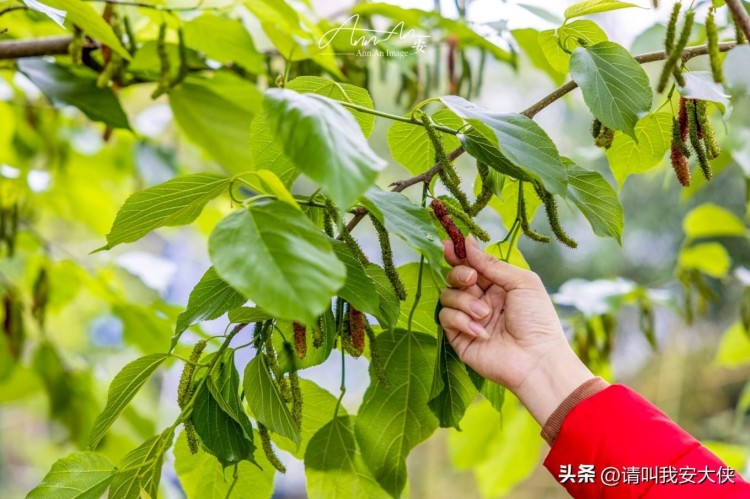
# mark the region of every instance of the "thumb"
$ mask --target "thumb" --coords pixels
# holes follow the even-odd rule
[[[484,280],[487,284],[486,288],[490,284],[495,284],[503,288],[507,291],[520,287],[531,278],[536,276],[534,273],[520,268],[500,260],[482,250],[478,243],[473,236],[466,237],[467,261],[468,265],[476,270],[481,281]]]

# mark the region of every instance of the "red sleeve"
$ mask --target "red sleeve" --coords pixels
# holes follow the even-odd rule
[[[644,497],[648,499],[663,498],[700,499],[709,498],[750,498],[750,484],[744,481],[736,471],[729,468],[717,457],[650,403],[634,391],[622,385],[613,385],[577,404],[565,419],[544,465],[574,498],[619,498]]]

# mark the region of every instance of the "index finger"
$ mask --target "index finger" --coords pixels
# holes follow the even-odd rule
[[[538,280],[538,276],[534,273],[515,266],[496,258],[482,250],[476,240],[471,236],[466,238],[467,255],[466,264],[476,270],[478,274],[478,284],[485,289],[492,284],[496,284],[508,291],[524,286],[534,281]]]

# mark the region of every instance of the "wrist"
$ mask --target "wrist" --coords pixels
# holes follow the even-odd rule
[[[548,419],[561,403],[577,388],[585,382],[595,377],[585,364],[578,358],[566,342],[563,347],[551,349],[548,353],[540,358],[535,368],[526,377],[514,392],[517,397],[540,425],[544,426]]]

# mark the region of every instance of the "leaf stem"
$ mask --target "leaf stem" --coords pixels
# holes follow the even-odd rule
[[[170,353],[169,356],[173,357],[187,364],[193,365],[197,367],[208,367],[209,365],[210,364],[204,363],[199,363],[191,361],[190,360],[179,355],[174,353]]]
[[[228,489],[226,494],[225,499],[229,499],[233,490],[236,485],[238,481],[239,476],[238,471],[238,466],[239,462],[234,464],[233,479]]]
[[[345,364],[345,355],[343,343],[341,345],[341,373],[340,394],[337,400],[334,412],[333,418],[336,418],[344,396],[346,392],[346,388],[345,377],[346,373]]]
[[[348,102],[338,101],[342,106],[361,112],[393,120],[411,124],[418,126],[424,126],[421,122],[411,117],[402,116],[373,109],[369,109],[369,108]],[[459,134],[458,130],[444,126],[435,124],[433,128],[442,132],[454,135]]]
[[[408,319],[407,324],[407,328],[410,332],[412,329],[412,321],[417,307],[421,298],[422,290],[422,282],[424,262],[424,256],[421,256],[418,277],[417,288],[415,294],[414,301],[411,308]]]

